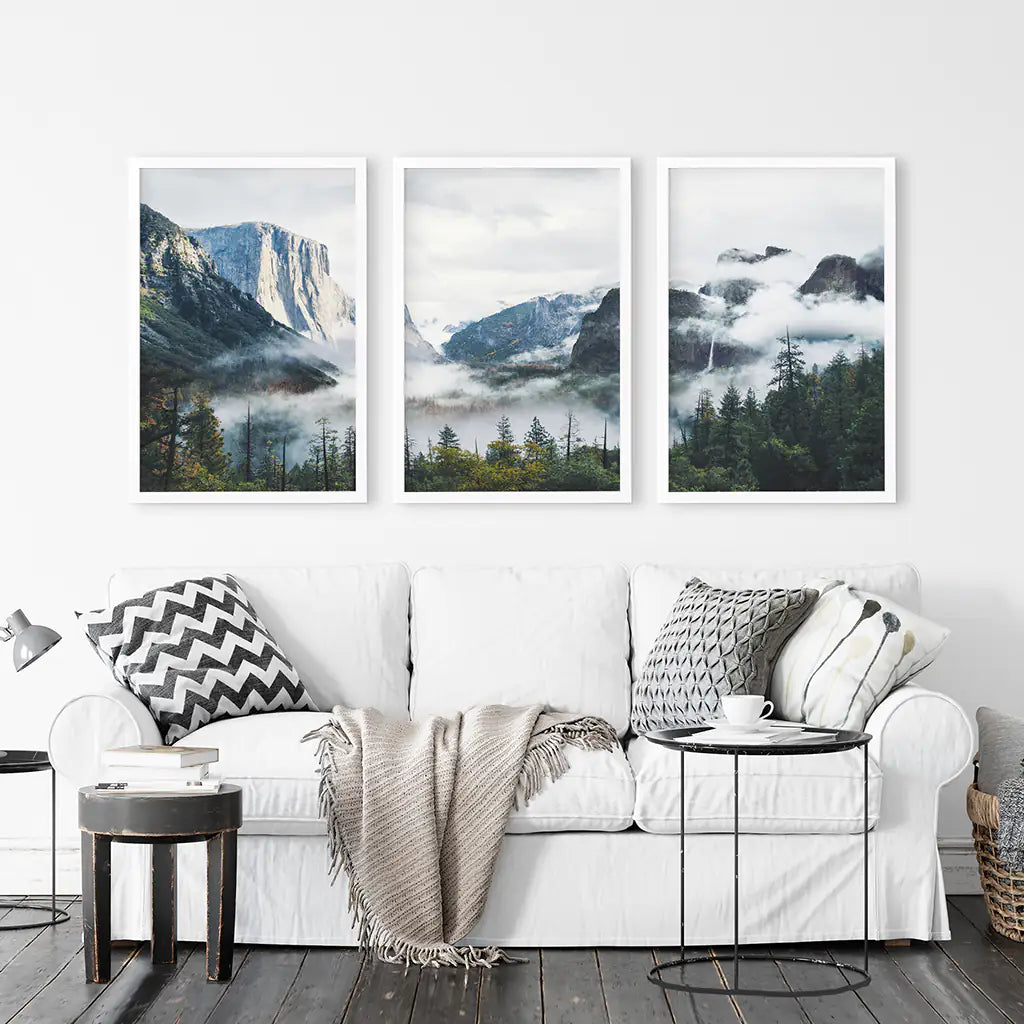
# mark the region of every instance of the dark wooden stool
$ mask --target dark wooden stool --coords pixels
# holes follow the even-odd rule
[[[207,933],[206,964],[208,981],[225,981],[231,978],[234,939],[237,832],[242,823],[241,789],[226,783],[215,793],[172,794],[156,793],[129,793],[85,787],[79,790],[79,826],[82,832],[83,914],[86,979],[89,983],[110,981],[110,898],[111,842],[152,844],[152,962],[171,965],[176,960],[176,844],[205,841],[207,848]]]

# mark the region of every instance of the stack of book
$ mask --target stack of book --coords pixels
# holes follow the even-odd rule
[[[96,789],[138,793],[186,793],[217,792],[221,784],[221,779],[209,776],[209,766],[219,759],[218,749],[202,747],[138,745],[105,750],[102,756],[102,777]]]

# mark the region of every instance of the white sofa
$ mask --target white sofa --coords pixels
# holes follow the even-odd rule
[[[375,706],[389,714],[423,716],[490,702],[531,703],[604,716],[626,744],[612,753],[569,750],[570,772],[511,817],[487,907],[470,941],[511,946],[669,945],[678,940],[678,757],[628,732],[630,685],[683,583],[694,574],[720,586],[793,585],[824,572],[917,609],[919,580],[911,566],[728,573],[696,567],[642,566],[629,578],[623,567],[464,569],[385,566],[232,569],[324,712],[279,713],[216,721],[191,735],[188,742],[220,748],[219,774],[244,788],[244,822],[239,841],[237,941],[248,943],[352,945],[355,941],[344,881],[329,885],[324,827],[317,810],[314,749],[298,740],[336,703]],[[765,943],[853,939],[862,935],[862,761],[859,753],[741,759],[742,940]],[[960,773],[972,754],[972,728],[960,707],[945,696],[911,684],[885,700],[870,719],[870,934],[873,939],[949,937],[936,841],[937,797],[942,786]],[[689,755],[687,763],[687,935],[697,945],[732,939],[732,759],[713,755]],[[96,781],[99,751],[111,746],[160,742],[159,732],[140,701],[112,680],[83,639],[79,644],[83,679],[96,679],[96,691],[74,699],[58,714],[50,734],[50,753],[58,772],[80,786]],[[150,933],[148,848],[114,844],[113,938],[144,940]],[[179,937],[203,939],[204,851],[200,843],[179,848]],[[223,570],[218,566],[119,571],[109,582],[112,603],[174,580]]]

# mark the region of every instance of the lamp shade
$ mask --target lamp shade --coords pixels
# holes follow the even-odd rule
[[[9,617],[7,625],[14,635],[14,649],[13,658],[15,670],[20,671],[36,660],[59,642],[62,637],[54,630],[45,626],[32,624],[20,609]]]

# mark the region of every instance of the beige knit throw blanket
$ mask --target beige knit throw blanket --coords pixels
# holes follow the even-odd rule
[[[548,780],[554,781],[568,769],[564,748],[567,743],[585,749],[611,750],[616,742],[614,730],[599,718],[543,713],[540,705],[524,708],[485,705],[447,719],[437,717],[414,722],[388,719],[375,710],[334,707],[331,721],[305,738],[318,740],[321,811],[327,823],[332,883],[343,868],[349,881],[349,907],[359,928],[359,944],[382,960],[427,966],[488,966],[510,960],[500,949],[453,945],[472,930],[483,910],[510,810],[528,802]]]

